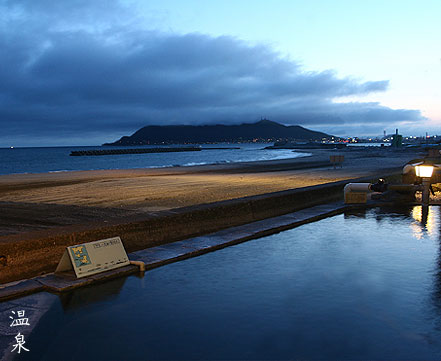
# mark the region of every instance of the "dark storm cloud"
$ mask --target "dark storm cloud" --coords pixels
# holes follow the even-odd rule
[[[295,62],[285,58],[267,46],[253,46],[232,37],[212,37],[201,34],[166,34],[142,29],[136,17],[131,17],[129,9],[104,1],[88,2],[16,1],[1,2],[2,18],[0,45],[0,120],[4,136],[55,134],[61,139],[83,134],[130,132],[146,124],[162,124],[181,123],[185,124],[249,122],[264,116],[286,124],[319,125],[370,123],[385,123],[401,121],[416,121],[422,119],[418,110],[394,110],[375,103],[334,103],[333,99],[345,96],[360,95],[387,90],[388,81],[363,82],[349,78],[340,78],[332,71],[306,72]]]

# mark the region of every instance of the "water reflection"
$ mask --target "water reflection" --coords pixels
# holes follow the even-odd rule
[[[88,305],[100,302],[108,302],[116,300],[124,285],[127,279],[126,277],[121,277],[104,283],[78,289],[72,292],[61,294],[59,297],[64,311],[79,310],[88,306]]]
[[[392,206],[380,206],[382,207],[366,208],[356,208],[350,209],[344,212],[345,219],[355,218],[372,219],[372,218],[379,222],[386,221],[388,222],[396,220],[400,222],[410,217],[413,211],[413,206],[398,206],[400,207]]]
[[[440,231],[439,227],[440,223],[439,217],[440,217],[439,207],[435,206],[414,206],[412,209],[411,215],[415,222],[411,222],[411,227],[414,238],[420,239],[427,234],[430,238],[439,239]]]
[[[437,310],[435,314],[437,317],[432,318],[437,330],[441,330],[441,319],[437,315],[441,315],[441,237],[440,239],[441,231],[441,219],[440,221],[441,214],[439,206],[414,206],[412,210],[412,217],[414,221],[411,225],[412,232],[414,237],[420,241],[426,234],[438,243],[438,250],[435,263],[434,261],[433,278],[433,290],[432,297],[433,307]]]
[[[435,264],[434,275],[434,279],[433,292],[432,299],[434,307],[438,310],[436,315],[441,315],[441,250],[438,254],[438,256],[437,260]],[[435,317],[434,320],[436,327],[440,332],[441,330],[441,318],[439,317]]]
[[[441,315],[441,235],[441,219],[440,221],[441,213],[439,207],[430,207],[429,214],[436,210],[437,214],[435,218],[438,222],[437,227],[438,233],[438,237],[437,241],[439,246],[438,249],[438,253],[436,263],[435,261],[434,275],[433,296],[432,296],[434,307],[438,310],[437,314]],[[435,319],[436,328],[441,331],[441,317]]]

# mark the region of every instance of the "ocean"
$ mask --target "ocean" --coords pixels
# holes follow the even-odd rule
[[[311,153],[280,149],[272,150],[263,149],[269,144],[250,143],[252,144],[225,144],[205,145],[201,148],[220,147],[240,147],[240,149],[220,149],[191,152],[163,153],[129,154],[97,156],[70,156],[70,151],[81,150],[148,148],[149,146],[135,147],[104,147],[100,146],[90,147],[49,147],[19,148],[0,148],[0,174],[59,172],[83,170],[124,169],[139,168],[158,168],[176,166],[187,166],[268,160],[294,158],[298,157],[309,156]],[[162,146],[150,146],[153,149]],[[179,147],[171,145],[163,147]]]

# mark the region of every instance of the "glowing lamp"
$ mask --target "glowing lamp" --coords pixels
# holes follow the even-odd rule
[[[419,166],[415,166],[415,168],[416,176],[424,178],[429,178],[432,176],[433,170],[434,167],[429,165],[417,165]]]
[[[430,179],[432,175],[434,166],[430,165],[417,165],[416,167],[415,165],[415,170],[416,176],[421,177],[422,179],[422,203],[423,207],[427,207],[429,205],[430,197],[430,185],[431,179]]]

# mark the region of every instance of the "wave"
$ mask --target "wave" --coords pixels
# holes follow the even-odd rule
[[[311,153],[305,153],[288,150],[242,149],[236,152],[227,152],[219,151],[219,153],[209,153],[210,157],[190,157],[185,154],[177,159],[176,154],[171,157],[149,157],[146,162],[141,157],[135,158],[129,155],[126,159],[108,158],[73,159],[67,157],[64,150],[54,158],[52,148],[49,159],[45,159],[44,148],[37,157],[31,152],[30,157],[24,165],[22,157],[13,157],[5,164],[5,168],[0,169],[0,175],[13,174],[63,173],[72,171],[103,170],[140,169],[155,169],[175,167],[186,167],[247,162],[263,161],[287,159],[291,159],[300,157],[311,156]],[[69,169],[63,168],[67,166]]]

